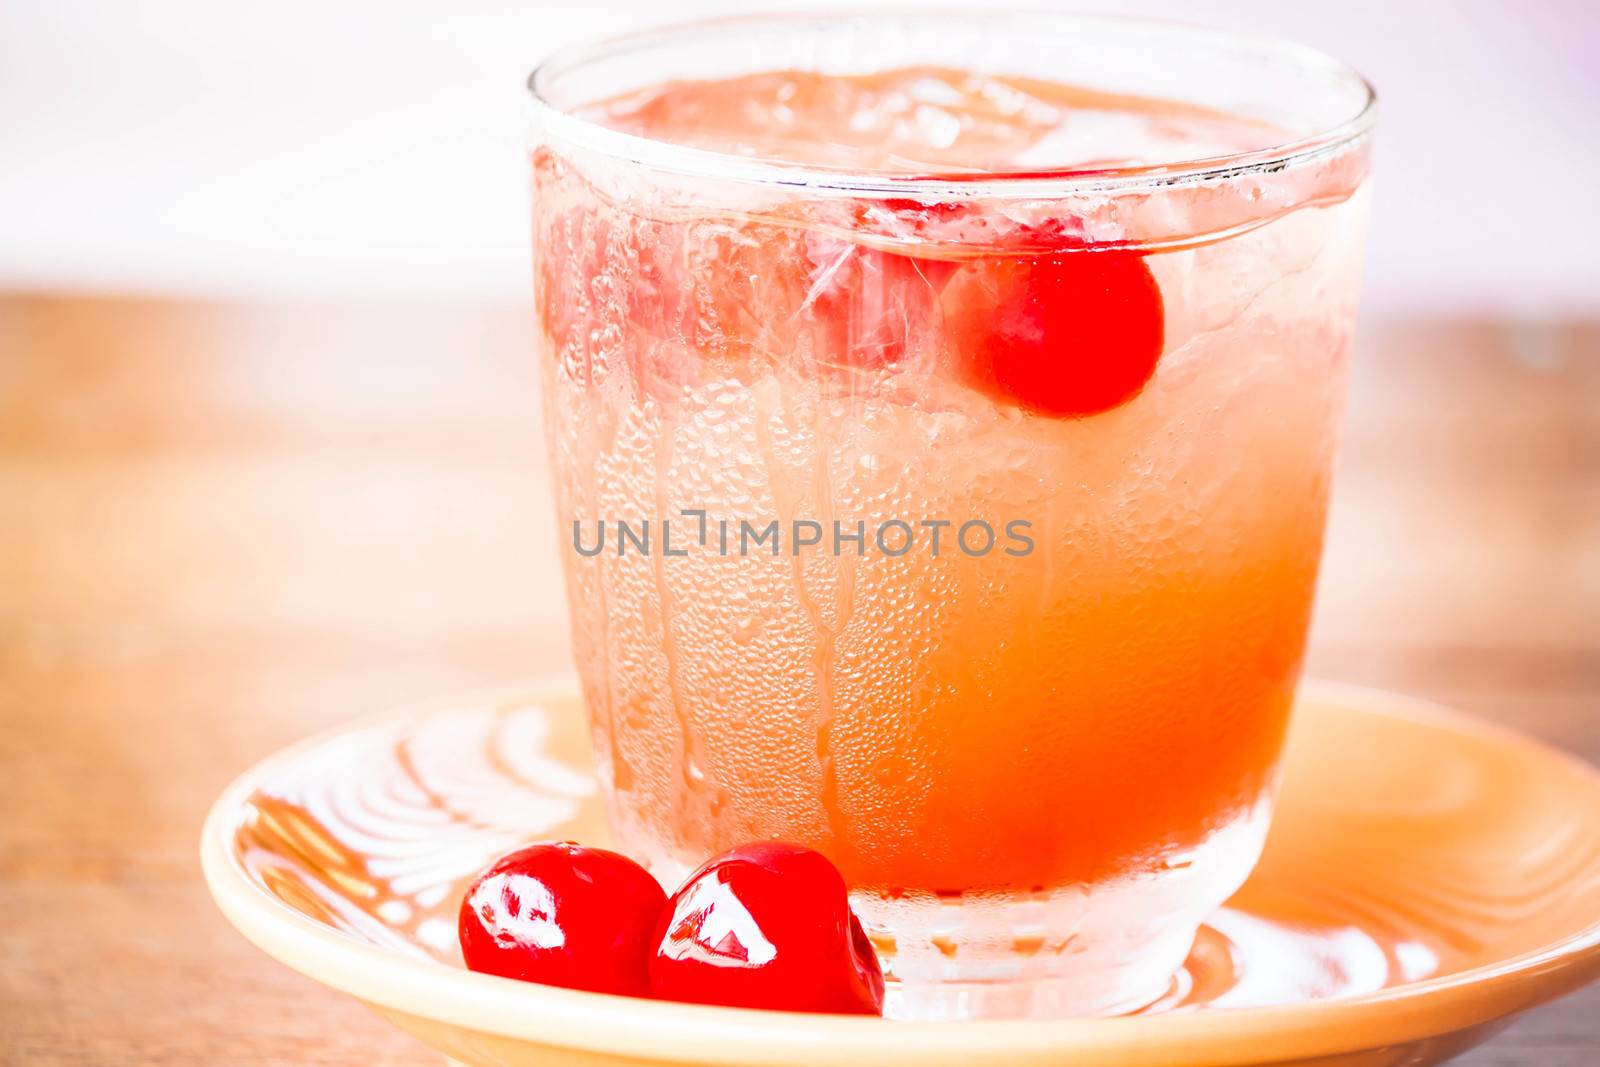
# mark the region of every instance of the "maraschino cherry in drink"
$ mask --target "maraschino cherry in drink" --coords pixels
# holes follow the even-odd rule
[[[1320,553],[1335,429],[1352,334],[1364,214],[1370,91],[1353,72],[1296,46],[1143,22],[989,13],[730,20],[624,40],[553,61],[535,75],[534,238],[539,356],[577,659],[618,844],[670,882],[711,854],[753,839],[789,840],[823,851],[842,871],[889,975],[889,1013],[903,1016],[1060,1015],[1130,1011],[1163,993],[1205,916],[1241,884],[1260,852],[1301,660]]]

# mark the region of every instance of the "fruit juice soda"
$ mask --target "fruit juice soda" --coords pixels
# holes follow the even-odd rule
[[[668,881],[715,852],[749,839],[782,838],[823,850],[843,871],[891,979],[890,1014],[930,1017],[1121,1012],[1161,995],[1205,916],[1243,882],[1260,851],[1308,626],[1354,310],[1364,212],[1370,90],[1344,67],[1293,46],[1141,22],[1034,15],[738,19],[620,41],[535,74],[534,228],[539,354],[577,660],[617,841]]]

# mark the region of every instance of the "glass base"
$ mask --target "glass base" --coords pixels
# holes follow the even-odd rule
[[[1241,885],[1259,856],[1269,820],[1269,804],[1264,801],[1211,835],[1199,848],[1169,860],[1158,871],[1104,884],[1020,895],[974,895],[953,900],[909,893],[892,900],[866,891],[852,894],[852,904],[873,940],[890,983],[885,1014],[901,1019],[942,1019],[1095,1016],[1122,1014],[1147,1006],[1164,995],[1187,956],[1201,923]]]
[[[1204,920],[1242,884],[1259,857],[1269,821],[1270,803],[1263,800],[1186,854],[1170,857],[1158,871],[1106,883],[1025,894],[977,893],[955,897],[911,890],[889,895],[863,890],[852,893],[851,903],[876,948],[888,982],[885,1015],[892,1018],[926,1020],[1105,1016],[1133,1012],[1166,995]],[[618,834],[622,848],[642,860],[670,890],[689,870],[650,842],[626,831]]]
[[[1192,852],[1168,860],[1160,870],[1111,883],[1014,896],[976,895],[952,900],[908,893],[893,901],[871,893],[854,893],[852,903],[873,939],[890,982],[886,1015],[911,1019],[1007,1018],[1115,1015],[1140,1009],[1166,994],[1204,919],[1242,884],[1259,855],[1269,819],[1266,802],[1220,829]]]

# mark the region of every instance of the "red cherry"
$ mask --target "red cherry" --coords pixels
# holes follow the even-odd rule
[[[791,1011],[881,1015],[885,985],[876,955],[848,904],[845,884],[837,869],[818,852],[782,842],[759,842],[734,848],[708,861],[677,890],[658,924],[649,969],[650,992],[655,997],[686,1002]]]
[[[980,258],[959,271],[944,290],[940,303],[946,330],[970,384],[1025,410],[1054,417],[1082,417],[1114,409],[1136,396],[1152,376],[1163,347],[1164,317],[1161,293],[1141,254],[1117,249],[1064,251],[1034,256],[1007,255]]]
[[[643,996],[647,987],[646,961],[653,943],[649,939],[666,903],[666,895],[651,875],[635,862],[615,852],[565,842],[536,845],[508,854],[483,873],[467,892],[459,911],[458,933],[466,965],[472,971],[581,990]]]

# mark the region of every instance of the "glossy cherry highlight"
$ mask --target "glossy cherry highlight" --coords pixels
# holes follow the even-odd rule
[[[615,852],[564,842],[535,845],[506,855],[480,876],[468,891],[459,911],[458,934],[466,966],[473,971],[580,990],[641,996],[647,994],[646,962],[652,946],[650,939],[667,901],[655,879],[637,863]]]
[[[649,969],[649,988],[652,996],[686,1002],[789,1011],[882,1015],[884,982],[876,955],[848,904],[846,886],[837,869],[818,852],[782,842],[758,842],[731,849],[703,865],[673,895],[657,926]]]

